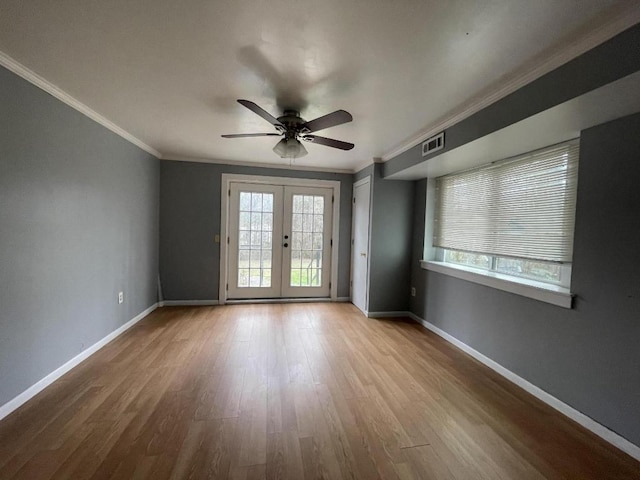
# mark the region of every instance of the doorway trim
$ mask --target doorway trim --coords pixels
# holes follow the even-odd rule
[[[320,180],[304,178],[266,176],[235,174],[221,174],[221,212],[220,235],[220,264],[219,287],[219,304],[227,304],[227,289],[229,245],[229,198],[230,184],[234,182],[288,186],[317,187],[331,188],[333,192],[332,231],[332,243],[330,248],[331,254],[330,301],[338,301],[337,293],[338,283],[338,270],[340,195],[340,182],[332,180]]]
[[[367,273],[365,282],[366,288],[365,309],[363,313],[368,316],[369,300],[369,292],[371,245],[372,205],[373,193],[373,183],[371,180],[371,175],[367,175],[353,184],[352,202],[355,202],[355,193],[356,187],[366,184],[369,184],[370,191],[369,194],[369,228],[367,246]],[[355,213],[352,205],[351,245],[350,284],[350,296],[353,301],[353,274],[355,266],[355,253],[354,249],[355,229]]]

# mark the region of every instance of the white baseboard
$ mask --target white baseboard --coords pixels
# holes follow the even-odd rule
[[[170,306],[208,306],[219,305],[219,300],[166,300],[159,302],[158,307]]]
[[[584,427],[637,460],[640,460],[640,447],[636,445],[584,414],[502,366],[434,325],[410,312],[391,312],[403,314],[398,316],[408,316],[426,328],[454,345],[477,360],[545,403]]]
[[[408,317],[410,312],[404,311],[396,311],[376,312],[372,312],[366,311],[368,312],[362,312],[369,318],[379,318],[402,317]]]
[[[5,417],[25,403],[48,386],[107,344],[133,326],[156,309],[159,305],[156,303],[142,312],[126,323],[103,338],[71,359],[4,405],[0,406],[0,420]]]
[[[288,303],[325,303],[347,301],[351,301],[345,297],[339,297],[335,299],[323,297],[321,298],[310,298],[303,297],[299,298],[275,298],[253,299],[228,299],[225,303],[230,305],[245,304],[265,304]],[[345,298],[347,300],[341,300],[341,298]]]
[[[335,298],[256,298],[228,300],[225,303],[229,305],[236,305],[248,303],[311,303],[334,302],[350,302],[352,297],[337,297]],[[196,303],[201,301],[199,300],[190,300],[185,302],[181,301],[170,301],[160,302],[160,306],[179,305],[221,305],[217,300],[202,300],[208,303]]]

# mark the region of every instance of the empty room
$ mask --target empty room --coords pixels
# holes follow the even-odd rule
[[[640,480],[640,33],[640,4],[635,0],[508,0],[292,1],[224,0],[35,1],[0,0],[0,479],[263,479]]]

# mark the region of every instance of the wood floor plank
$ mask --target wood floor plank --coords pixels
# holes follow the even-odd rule
[[[292,480],[304,478],[304,473],[299,440],[297,433],[293,431],[278,432],[270,433],[267,440],[267,449],[266,478],[272,480],[281,480],[288,479]]]
[[[267,406],[268,394],[268,381],[260,372],[248,370],[244,379],[238,424],[237,453],[237,466],[248,466],[266,464],[267,450],[267,434],[268,410]]]
[[[231,462],[231,450],[236,434],[237,419],[219,419],[204,421],[195,421],[190,423],[187,435],[182,445],[171,474],[171,479],[187,479],[194,480],[212,478],[227,478]]]
[[[464,480],[464,478],[456,478],[445,462],[440,459],[434,451],[431,445],[403,449],[403,455],[407,461],[397,465],[401,468],[397,468],[399,475],[402,479],[447,480]]]
[[[0,422],[0,478],[37,480],[178,479],[404,479],[640,480],[640,463],[571,421],[448,343],[407,319],[368,320],[351,304],[305,303],[190,307],[169,307],[158,309]]]
[[[328,433],[344,478],[360,478],[364,479],[377,477],[375,466],[369,457],[367,451],[360,442],[352,443],[350,433],[358,429],[356,421],[348,405],[348,400],[341,396],[340,392],[325,385],[317,385],[316,390],[321,406],[324,417],[324,421],[328,428]]]
[[[239,416],[240,408],[240,404],[246,368],[233,368],[229,367],[220,377],[208,378],[202,378],[202,390],[198,396],[198,403],[194,412],[194,418],[197,420],[203,420],[219,418],[233,418]]]
[[[287,377],[269,377],[268,381],[267,402],[267,434],[297,431],[297,420],[295,408],[294,391],[293,383],[287,382]]]
[[[266,464],[260,464],[262,465],[257,465],[242,467],[234,467],[230,472],[229,478],[232,480],[262,480],[266,479]]]
[[[304,478],[311,479],[334,479],[338,480],[343,478],[338,461],[335,456],[334,452],[329,443],[329,438],[323,435],[319,431],[318,436],[306,436],[300,439],[301,453],[304,474]]]
[[[124,430],[133,419],[136,414],[122,414],[114,421],[108,421],[89,424],[90,428],[90,432],[82,441],[78,446],[57,469],[51,477],[51,480],[80,479],[87,479],[92,477],[106,456],[109,451],[120,438]]]

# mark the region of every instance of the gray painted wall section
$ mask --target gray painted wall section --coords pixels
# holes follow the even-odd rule
[[[271,168],[264,168],[172,161],[161,161],[160,272],[164,300],[218,300],[219,294],[220,245],[214,242],[215,235],[220,233],[221,215],[221,177],[223,173],[316,179],[340,181],[340,228],[338,286],[338,297],[350,297],[350,270],[351,206],[353,175]]]
[[[373,169],[371,235],[369,294],[369,312],[380,312],[407,311],[409,304],[408,297],[410,289],[411,251],[413,224],[414,182],[383,180],[382,175],[383,164],[375,164]]]
[[[413,216],[413,225],[411,269],[411,287],[416,287],[416,296],[410,296],[410,311],[415,313],[420,312],[425,312],[426,302],[426,272],[420,267],[420,262],[423,258],[425,235],[425,223],[427,183],[427,179],[423,179],[415,182]]]
[[[421,145],[416,145],[385,163],[383,176],[386,177],[508,126],[526,118],[631,74],[640,69],[640,24],[625,31],[599,46],[585,53],[471,116],[445,130],[445,149],[422,158]]]
[[[366,167],[354,174],[354,183],[363,179],[368,176],[373,176],[374,170],[374,165],[372,162],[372,164]]]
[[[640,294],[640,252],[640,195],[637,188],[640,175],[640,113],[587,130],[582,133],[573,271],[571,290],[577,295],[574,309],[569,310],[415,267],[422,253],[422,239],[415,239],[413,255],[413,280],[421,297],[412,300],[412,311],[478,351],[636,444],[640,445]],[[415,221],[424,216],[426,184],[418,181],[415,208]],[[424,232],[417,224],[416,233]]]
[[[158,160],[22,79],[0,67],[0,306],[0,405],[6,403],[60,366],[157,302],[159,178]],[[117,304],[117,291],[125,292],[125,304]]]

